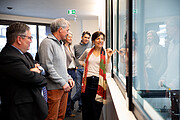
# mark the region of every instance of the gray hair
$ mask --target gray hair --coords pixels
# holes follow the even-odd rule
[[[71,31],[70,31],[67,33],[73,35]]]
[[[51,32],[53,33],[56,32],[61,26],[64,30],[67,26],[71,26],[70,25],[69,21],[68,21],[63,18],[59,18],[54,20],[53,20],[50,26],[51,28]]]

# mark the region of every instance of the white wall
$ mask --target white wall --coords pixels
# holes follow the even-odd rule
[[[71,23],[70,30],[73,34],[73,38],[71,39],[73,39],[72,44],[73,45],[79,42],[80,41],[81,31],[81,22],[79,21],[74,22],[76,21],[68,21]]]
[[[79,43],[81,39],[82,32],[84,31],[88,31],[92,34],[96,31],[98,30],[98,25],[99,27],[98,23],[98,19],[94,20],[77,20],[76,22],[74,21],[70,21],[71,25],[70,30],[73,34],[73,43],[72,43],[73,45]]]
[[[82,21],[82,25],[83,31],[88,31],[92,34],[96,31],[98,31],[98,19],[94,20],[84,20]]]
[[[105,0],[101,0],[100,4],[101,4],[99,8],[100,10],[100,12],[98,18],[99,30],[103,32],[104,34],[106,32],[105,27],[106,29],[106,22],[105,24],[106,18],[106,10],[105,12],[106,8]]]
[[[41,23],[50,24],[51,23],[53,19],[40,18],[32,17],[18,16],[14,15],[0,14],[0,18],[1,20],[5,20],[20,21],[32,22]]]
[[[73,45],[80,42],[82,33],[84,31],[88,31],[92,34],[93,32],[97,31],[99,27],[98,22],[98,16],[96,19],[88,20],[75,20],[77,21],[71,20],[67,20],[71,23],[70,30],[73,34],[73,41],[72,45]],[[18,16],[12,15],[0,14],[0,19],[3,20],[21,21],[30,22],[42,23],[49,24],[55,19],[51,19],[41,18],[32,17]]]

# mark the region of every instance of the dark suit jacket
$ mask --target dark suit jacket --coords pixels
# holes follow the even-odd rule
[[[39,73],[33,72],[30,71],[30,68],[34,68],[34,62],[35,62],[32,57],[29,53],[25,53],[25,55],[22,55],[17,49],[12,46],[8,44],[6,44],[6,45],[2,50],[0,54],[0,92],[2,104],[2,115],[0,119],[5,120],[43,120],[47,117],[48,111],[47,104],[41,94],[41,88],[47,84],[45,78],[41,75]],[[26,57],[24,56],[28,56],[28,60]]]

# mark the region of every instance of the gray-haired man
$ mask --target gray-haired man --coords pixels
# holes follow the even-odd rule
[[[69,30],[70,23],[66,20],[63,18],[59,18],[61,19],[55,19],[51,24],[51,30],[52,34],[49,34],[42,42],[39,49],[39,58],[40,62],[46,69],[47,67],[47,71],[50,75],[46,77],[47,79],[47,85],[48,105],[48,109],[49,107],[47,120],[51,119],[56,120],[54,119],[62,120],[64,119],[66,110],[68,96],[68,92],[74,87],[74,82],[70,76],[67,72],[66,60],[66,56],[62,42],[63,39],[65,39],[67,34]]]

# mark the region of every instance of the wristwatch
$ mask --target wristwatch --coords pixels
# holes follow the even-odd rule
[[[37,66],[40,71],[42,72],[44,70],[42,66]]]

